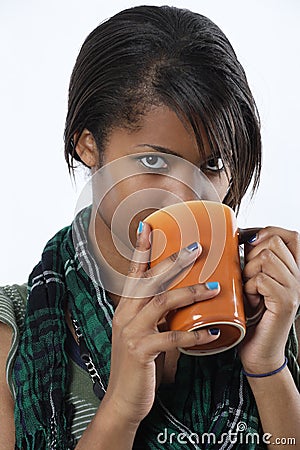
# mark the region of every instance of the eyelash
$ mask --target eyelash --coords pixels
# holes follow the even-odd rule
[[[212,158],[208,160],[201,166],[201,170],[206,171],[217,173],[219,173],[223,171],[225,167],[221,157],[215,157],[217,158]],[[215,164],[214,165],[215,168],[209,167],[208,168],[209,163]]]
[[[149,154],[138,158],[139,162],[141,162],[142,165],[148,169],[159,170],[163,170],[168,168],[168,164],[165,160],[165,159],[160,156],[153,154]],[[146,160],[149,159],[153,159],[156,163],[157,165],[158,159],[163,165],[159,167],[155,167],[155,166],[150,164],[148,165],[142,160]]]
[[[150,169],[157,171],[162,171],[168,169],[169,165],[163,157],[155,154],[150,154],[139,157],[138,160],[145,168]],[[209,172],[217,174],[223,171],[225,167],[221,157],[215,157],[208,160],[201,166],[201,170],[205,172]],[[148,163],[148,166],[146,163],[147,159],[154,160],[155,164]],[[209,167],[209,164],[214,164],[214,167]],[[161,164],[158,168],[157,165],[156,167],[157,163]]]

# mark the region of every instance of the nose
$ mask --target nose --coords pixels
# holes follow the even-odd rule
[[[161,197],[162,208],[173,203],[184,202],[194,200],[207,200],[220,202],[220,198],[214,186],[206,176],[200,171],[194,174],[188,173],[182,173],[180,179],[168,177],[164,181]],[[175,200],[174,196],[176,197],[176,202]]]
[[[160,192],[160,203],[162,208],[176,203],[190,201],[199,199],[199,198],[195,190],[188,186],[183,182],[175,180],[170,181],[165,184],[164,188]]]

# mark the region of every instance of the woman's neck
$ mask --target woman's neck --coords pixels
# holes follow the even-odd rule
[[[93,254],[101,269],[101,276],[104,287],[108,292],[115,306],[118,304],[123,289],[124,279],[128,272],[130,261],[120,253],[120,247],[124,247],[124,253],[128,253],[128,248],[120,241],[118,241],[118,250],[115,244],[117,237],[112,238],[112,233],[110,228],[105,222],[99,212],[92,209],[91,218],[88,231],[89,246]]]

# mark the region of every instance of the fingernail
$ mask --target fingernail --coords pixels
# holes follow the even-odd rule
[[[210,335],[215,336],[220,334],[220,329],[216,328],[210,328],[208,331]]]
[[[192,252],[198,249],[199,246],[198,242],[195,242],[186,247],[186,250],[190,252]]]
[[[144,227],[144,223],[141,221],[140,220],[139,225],[137,230],[137,234],[140,235],[142,232]]]
[[[215,290],[219,288],[219,282],[208,282],[204,285],[206,285],[207,289],[211,290]]]
[[[251,237],[248,241],[249,244],[250,242],[250,244],[256,241],[258,236],[257,237],[257,233]]]

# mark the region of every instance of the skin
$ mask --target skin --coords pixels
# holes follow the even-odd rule
[[[138,131],[130,132],[126,129],[115,129],[111,134],[104,153],[103,164],[106,165],[125,156],[142,154],[146,156],[150,154],[162,157],[167,156],[163,153],[158,152],[152,148],[157,146],[164,148],[167,153],[172,153],[198,167],[205,168],[205,162],[199,153],[194,136],[189,128],[180,121],[174,112],[165,107],[151,109],[144,119]],[[137,177],[133,176],[117,184],[106,197],[101,205],[101,209],[96,218],[95,230],[90,227],[90,236],[92,243],[94,239],[93,234],[96,233],[96,241],[94,247],[96,254],[98,247],[107,261],[116,269],[123,273],[127,274],[130,261],[121,257],[112,240],[110,225],[113,213],[121,202],[137,191],[154,187],[170,193],[174,192],[184,201],[196,199],[195,195],[186,184],[168,177],[149,174]],[[77,149],[82,160],[91,167],[93,174],[99,167],[99,153],[93,137],[86,129],[82,134]],[[221,200],[225,197],[229,184],[227,175],[224,171],[218,172],[205,169],[205,174],[214,186]],[[129,234],[132,242],[135,243],[138,224],[152,211],[146,210],[137,214],[129,225]],[[204,145],[205,157],[209,160],[211,153],[207,142],[204,137]],[[118,300],[115,296],[114,300],[117,305]]]
[[[1,431],[0,436],[0,450],[8,450],[14,448],[14,421],[13,410],[14,406],[12,397],[6,381],[6,363],[8,352],[11,347],[12,337],[12,329],[7,325],[0,322],[0,375],[0,427]]]
[[[131,449],[136,431],[141,421],[151,409],[158,384],[165,378],[171,382],[174,377],[178,355],[177,347],[186,347],[218,339],[204,330],[196,333],[166,331],[160,327],[161,319],[180,302],[182,306],[217,296],[219,291],[209,291],[204,284],[170,291],[158,295],[148,294],[159,290],[162,283],[167,284],[171,282],[174,258],[170,257],[150,270],[146,262],[150,254],[150,228],[146,223],[141,234],[136,234],[138,223],[148,213],[142,212],[131,222],[129,231],[132,241],[137,241],[133,262],[121,257],[115,250],[110,237],[110,222],[114,208],[133,191],[158,183],[164,190],[179,192],[183,200],[193,200],[192,193],[178,180],[162,180],[153,174],[149,177],[125,181],[115,186],[107,203],[97,215],[96,227],[91,233],[92,239],[95,231],[94,249],[99,247],[112,266],[128,275],[122,295],[111,295],[117,308],[113,320],[111,374],[106,394],[94,418],[75,449]],[[239,348],[241,360],[246,371],[254,373],[268,372],[281,366],[284,360],[284,347],[300,301],[300,249],[298,233],[274,227],[268,227],[259,231],[256,241],[246,246],[246,262],[244,272],[245,290],[249,303],[255,307],[258,294],[264,297],[266,310],[258,325],[250,329]],[[126,155],[143,152],[147,154],[154,152],[153,144],[167,148],[198,167],[205,163],[199,154],[193,135],[180,121],[174,113],[165,107],[154,108],[145,115],[137,131],[125,129],[114,129],[109,137],[104,154],[104,165]],[[299,443],[300,403],[299,395],[287,366],[283,371],[271,377],[260,379],[248,379],[257,403],[264,431],[276,436],[297,437]],[[99,168],[98,150],[94,138],[88,130],[84,130],[77,146],[77,151],[83,161],[94,171]],[[225,196],[228,186],[228,179],[224,170],[219,174],[207,172],[221,199]],[[188,267],[197,258],[201,258],[201,242],[194,252],[183,250],[178,256],[182,267]],[[141,297],[139,279],[148,280],[143,285],[144,292]],[[289,405],[289,422],[285,421],[287,401]],[[209,158],[210,150],[206,144],[205,152]],[[140,299],[133,301],[138,291]]]
[[[107,393],[102,404],[103,410],[96,417],[77,448],[82,448],[94,434],[98,436],[98,440],[91,441],[100,448],[104,448],[104,444],[99,443],[98,425],[107,418],[111,407],[123,425],[130,424],[127,445],[122,441],[122,448],[131,448],[135,432],[140,422],[149,411],[153,403],[155,388],[163,375],[159,374],[160,369],[167,372],[172,360],[173,366],[177,347],[187,345],[187,340],[206,342],[210,339],[203,330],[196,335],[188,336],[184,333],[157,332],[160,318],[177,305],[176,291],[167,292],[162,296],[146,297],[139,302],[130,301],[130,293],[134,299],[139,277],[151,279],[153,275],[162,274],[162,265],[149,270],[144,262],[127,264],[122,260],[124,274],[128,270],[128,280],[124,289],[127,295],[122,298],[114,297],[117,307],[113,324],[112,363],[110,380]],[[294,320],[300,297],[300,279],[299,264],[300,256],[299,237],[297,233],[273,227],[269,227],[260,231],[255,242],[251,245],[246,246],[246,263],[244,273],[246,294],[251,305],[256,306],[258,294],[264,296],[266,310],[259,324],[251,329],[240,347],[240,354],[245,370],[252,373],[261,373],[271,371],[281,366],[284,360],[284,349],[289,330]],[[174,150],[183,158],[199,166],[203,161],[199,160],[199,153],[191,135],[181,123],[174,113],[164,108],[159,108],[146,116],[138,132],[129,133],[125,130],[117,130],[113,133],[106,149],[106,162],[132,152],[142,143],[157,144]],[[248,379],[257,402],[264,429],[275,436],[298,436],[298,426],[300,419],[300,398],[287,367],[281,373],[264,379]],[[97,150],[87,129],[80,143],[79,153],[82,158],[86,151],[94,167],[98,167]],[[191,296],[191,291],[185,290],[178,295],[182,301],[182,305],[203,300],[206,294],[204,286],[198,285],[197,293]],[[211,179],[219,193],[220,197],[224,198],[228,185],[228,181],[224,171],[221,177],[213,175]],[[146,253],[150,251],[149,238],[150,229],[145,225],[144,230],[137,240],[137,249]],[[289,399],[293,418],[286,424],[286,399]],[[101,237],[105,231],[105,225],[99,221],[97,244],[101,247]],[[127,185],[128,190],[123,186],[122,192],[117,192],[115,197],[129,195],[133,186]],[[116,265],[121,262],[113,248],[109,247]],[[190,193],[182,191],[183,200],[191,200]],[[180,183],[169,187],[175,190],[181,189]],[[200,251],[191,257],[201,257]],[[125,381],[119,374],[127,374]]]

